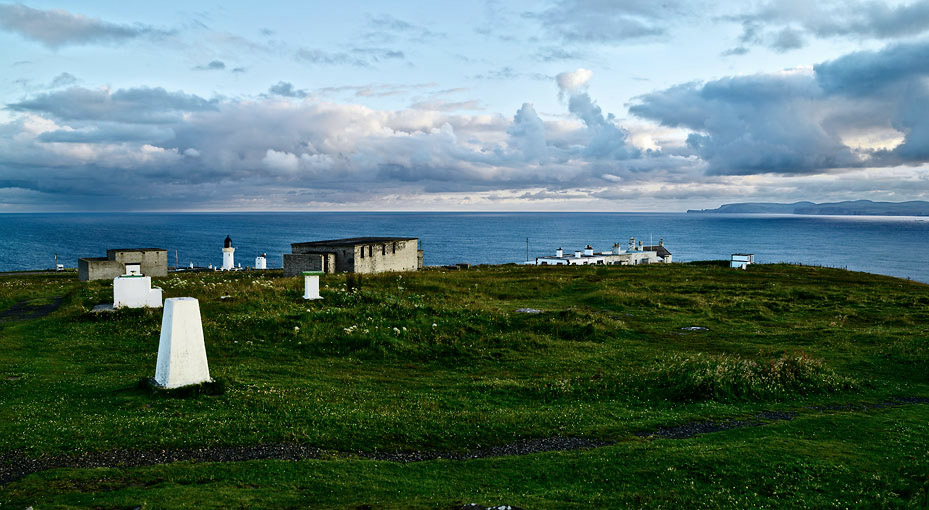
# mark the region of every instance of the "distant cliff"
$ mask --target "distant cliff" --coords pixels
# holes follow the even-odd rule
[[[748,213],[781,214],[830,215],[875,215],[898,216],[929,216],[929,202],[924,201],[894,202],[875,202],[868,200],[859,200],[831,203],[824,203],[818,204],[806,201],[787,204],[779,203],[745,203],[725,204],[716,209],[688,210],[688,213],[723,214],[743,214]]]

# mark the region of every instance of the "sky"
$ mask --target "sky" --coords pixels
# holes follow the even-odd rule
[[[685,211],[736,202],[827,202],[862,199],[885,201],[929,200],[929,2],[775,0],[755,2],[608,0],[428,2],[161,2],[47,1],[6,3],[0,0],[0,212],[139,211]]]

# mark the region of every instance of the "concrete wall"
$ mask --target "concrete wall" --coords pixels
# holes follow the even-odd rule
[[[353,247],[349,246],[313,247],[304,247],[297,245],[292,245],[293,254],[318,255],[326,256],[329,261],[329,266],[325,269],[321,268],[317,269],[301,269],[292,274],[287,271],[286,264],[287,256],[285,253],[285,275],[299,275],[301,271],[323,271],[327,273],[342,272],[349,272],[353,271],[354,263],[354,252]]]
[[[418,267],[418,242],[414,240],[399,240],[356,245],[354,257],[354,272],[366,274],[395,271],[415,271]],[[364,257],[360,256],[364,249]]]
[[[78,273],[80,281],[85,281],[105,279],[110,280],[125,273],[125,267],[123,263],[105,258],[82,258],[78,260]]]
[[[167,277],[167,251],[154,249],[150,250],[126,250],[112,249],[107,251],[107,258],[125,264],[129,263],[140,264],[142,273],[147,276],[156,277]]]
[[[329,253],[303,253],[295,254],[284,254],[284,276],[297,276],[301,275],[303,271],[320,271],[331,274],[335,272],[336,262],[335,254]]]

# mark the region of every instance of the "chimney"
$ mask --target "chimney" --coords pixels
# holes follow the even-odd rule
[[[620,250],[621,251],[619,243],[614,243],[612,248],[612,252],[615,256],[616,255],[620,254]]]
[[[555,252],[555,256],[559,258],[563,257],[563,250],[562,248],[558,248]]]
[[[584,251],[584,255],[587,256],[592,256],[594,255],[592,246],[591,245],[587,245]]]
[[[663,242],[663,238],[660,238],[659,242],[659,246],[663,247],[664,246]]]
[[[630,251],[630,252],[635,250],[635,241],[634,237],[630,237],[629,242],[629,246],[628,251]]]
[[[643,251],[643,242],[641,241],[639,241],[637,249],[639,251]]]
[[[575,251],[575,256],[576,258],[580,258],[582,253],[581,251]]]

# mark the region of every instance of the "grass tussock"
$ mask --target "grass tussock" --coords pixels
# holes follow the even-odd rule
[[[857,389],[861,384],[849,377],[839,375],[819,360],[802,353],[781,355],[780,357],[756,360],[732,355],[715,355],[700,353],[688,355],[675,354],[652,369],[649,379],[668,399],[683,401],[697,401],[710,400],[719,401],[784,400],[811,395]]]
[[[175,388],[166,388],[162,387],[152,378],[145,377],[138,381],[137,388],[144,393],[152,396],[172,398],[193,398],[203,395],[207,395],[216,396],[224,394],[226,390],[226,382],[221,379],[214,379],[207,382]]]

